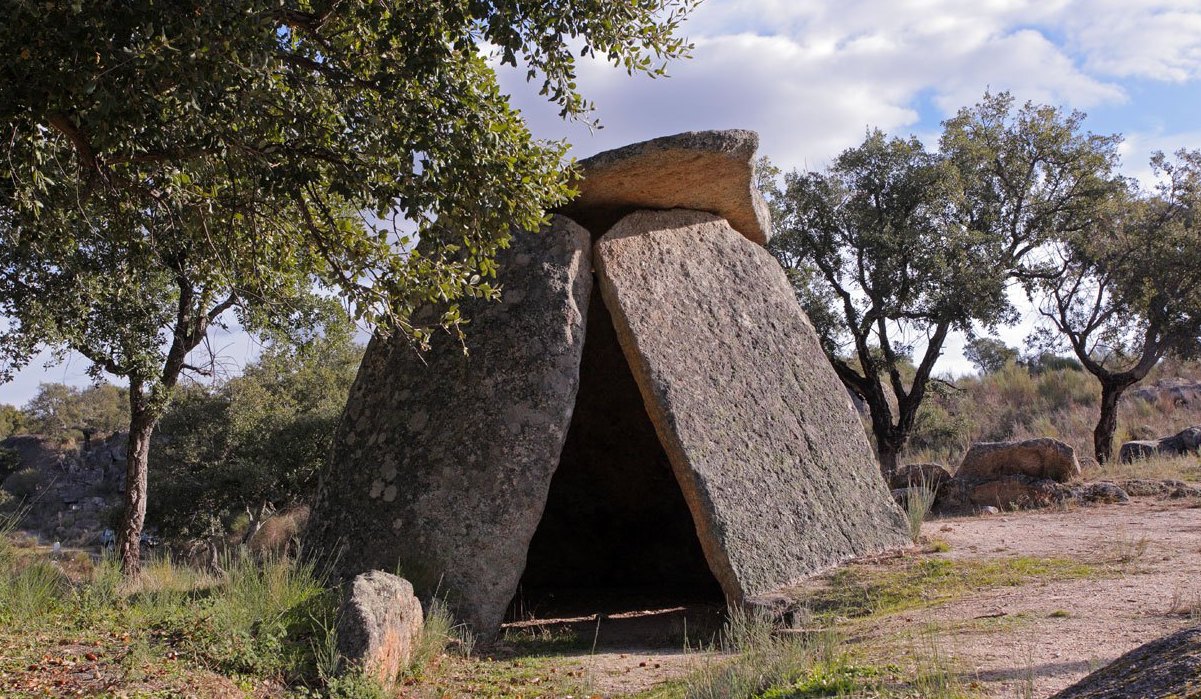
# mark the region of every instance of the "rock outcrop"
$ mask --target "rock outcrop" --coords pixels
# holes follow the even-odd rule
[[[753,242],[764,245],[770,237],[770,213],[755,183],[755,156],[759,139],[753,130],[688,132],[655,139],[604,152],[581,161],[582,179],[576,183],[581,195],[561,210],[598,236],[623,217],[637,210],[658,209],[688,209],[713,213],[726,219],[732,227]]]
[[[1055,439],[1035,439],[1018,442],[981,443],[971,446],[955,476],[941,477],[933,464],[914,465],[902,468],[892,483],[894,497],[904,503],[910,495],[910,483],[904,482],[906,469],[910,469],[916,478],[925,470],[925,479],[939,483],[932,510],[937,514],[951,515],[972,514],[986,510],[1006,510],[1044,507],[1068,503],[1083,504],[1127,503],[1133,493],[1127,493],[1122,484],[1105,481],[1088,483],[1077,482],[1080,467],[1071,446]]]
[[[1155,440],[1137,440],[1124,443],[1121,447],[1119,453],[1119,462],[1124,463],[1131,463],[1135,461],[1158,456],[1173,456],[1196,455],[1201,451],[1201,426],[1194,426],[1185,429],[1173,435]]]
[[[904,518],[885,490],[862,429],[831,367],[823,360],[817,338],[781,268],[767,251],[743,238],[723,219],[701,211],[640,211],[621,220],[596,245],[595,257],[602,294],[650,415],[688,502],[706,558],[727,596],[738,602],[763,593],[855,556],[906,544]]]
[[[343,578],[374,569],[400,570],[422,598],[443,593],[458,618],[487,634],[496,630],[515,592],[565,439],[577,392],[587,304],[592,284],[589,234],[561,215],[539,234],[519,233],[498,259],[502,301],[467,303],[463,312],[471,319],[466,356],[457,339],[437,334],[429,351],[420,355],[400,336],[370,342],[335,439],[334,453],[313,508],[307,542],[313,549],[338,555],[338,571]]]
[[[78,450],[61,448],[51,440],[37,435],[19,435],[0,440],[0,449],[15,456],[13,472],[0,475],[4,493],[0,494],[0,507],[14,508],[21,504],[22,515],[18,528],[36,534],[46,541],[59,541],[66,545],[86,546],[96,544],[108,521],[110,509],[120,504],[125,472],[126,433],[116,433],[104,439],[93,440],[89,448]]]
[[[1201,400],[1201,382],[1178,378],[1169,378],[1158,381],[1152,385],[1139,387],[1130,391],[1131,398],[1137,398],[1145,401],[1177,406],[1195,405]]]
[[[1201,626],[1179,632],[1143,645],[1125,654],[1113,662],[1054,695],[1052,699],[1201,699]]]
[[[353,667],[379,682],[383,687],[392,687],[401,671],[408,667],[424,627],[424,620],[421,602],[414,596],[411,584],[402,578],[380,571],[372,571],[355,577],[348,587],[348,594],[337,615],[336,636],[338,653]]]
[[[1018,476],[1064,483],[1080,475],[1081,469],[1073,448],[1060,440],[1044,438],[1011,442],[985,442],[974,444],[968,451],[955,475],[958,479],[982,481]]]

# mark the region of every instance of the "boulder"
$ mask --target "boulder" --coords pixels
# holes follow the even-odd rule
[[[465,353],[457,338],[435,332],[430,350],[419,355],[400,334],[371,340],[348,401],[310,518],[306,548],[335,558],[338,577],[347,578],[370,569],[400,570],[422,598],[443,594],[457,618],[486,636],[496,631],[517,587],[563,445],[577,392],[588,301],[592,285],[589,232],[560,215],[538,234],[518,233],[498,258],[498,280],[503,287],[502,302],[467,302],[462,309],[470,320]]]
[[[688,209],[710,212],[727,219],[732,227],[754,243],[765,244],[770,237],[771,223],[767,206],[755,184],[755,156],[759,139],[753,130],[688,132],[655,139],[604,152],[578,162],[583,177],[574,184],[580,189],[579,197],[560,210],[599,236],[625,215],[641,209]]]
[[[336,629],[337,650],[350,665],[360,670],[386,687],[391,687],[401,671],[408,667],[424,626],[422,606],[414,594],[411,584],[402,578],[377,570],[356,576],[350,584],[347,597],[338,613]]]
[[[1195,426],[1185,429],[1174,435],[1154,440],[1137,440],[1124,443],[1119,451],[1119,462],[1127,463],[1156,456],[1170,456],[1195,455],[1201,450],[1201,427]]]
[[[1119,463],[1131,463],[1137,461],[1155,457],[1159,454],[1159,440],[1134,440],[1123,443],[1119,452]]]
[[[1129,503],[1130,495],[1120,486],[1111,482],[1103,481],[1076,485],[1071,487],[1072,499],[1082,504],[1110,504]]]
[[[1201,626],[1173,634],[1138,647],[1058,693],[1050,699],[1201,699]]]
[[[946,468],[936,463],[905,464],[898,468],[889,479],[890,488],[897,489],[916,487],[925,487],[936,491],[951,480],[952,476]]]
[[[968,494],[968,501],[975,505],[997,507],[1001,509],[1018,509],[1044,507],[1071,500],[1073,496],[1072,490],[1060,483],[1049,479],[1039,479],[1021,475],[1014,475],[1008,477],[981,482],[970,487]]]
[[[1201,382],[1178,378],[1161,379],[1153,385],[1140,387],[1131,391],[1131,396],[1149,402],[1177,406],[1192,405],[1201,400]]]
[[[650,417],[690,509],[707,563],[730,601],[743,602],[850,558],[909,544],[904,515],[889,496],[860,423],[784,273],[772,256],[715,215],[694,211],[639,211],[621,220],[598,241],[594,252],[601,292]]]
[[[970,481],[983,481],[1016,476],[1023,476],[1034,479],[1048,479],[1056,482],[1063,483],[1079,476],[1081,469],[1073,448],[1069,445],[1056,439],[1041,438],[1011,442],[987,442],[974,444],[968,451],[955,475],[958,479]]]

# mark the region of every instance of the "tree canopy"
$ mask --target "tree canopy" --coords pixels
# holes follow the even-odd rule
[[[841,381],[868,404],[882,469],[891,471],[913,427],[947,336],[953,330],[969,332],[980,326],[991,329],[1015,317],[1007,289],[1012,280],[1032,280],[1051,273],[1033,253],[1053,238],[1088,228],[1112,188],[1117,139],[1082,132],[1083,115],[1029,103],[1018,108],[1009,94],[990,94],[945,122],[938,152],[930,152],[916,139],[890,138],[878,131],[869,132],[863,144],[843,152],[825,172],[791,173],[777,204],[780,217],[772,249],[788,270]],[[911,357],[915,366],[910,379],[902,369]]]
[[[1173,160],[1158,152],[1150,163],[1160,182],[1151,193],[1133,189],[1115,200],[1107,215],[1055,245],[1055,261],[1060,265],[1059,274],[1042,279],[1032,292],[1051,331],[1036,335],[1035,342],[1051,349],[1070,348],[1086,370],[1098,378],[1102,388],[1099,419],[1094,434],[1095,457],[1105,463],[1112,455],[1118,400],[1124,390],[1142,380],[1165,355],[1192,358],[1201,352],[1201,228],[1201,151],[1181,150]]]
[[[129,377],[131,407],[127,520],[120,534],[124,567],[136,568],[138,535],[145,505],[145,466],[150,434],[183,373],[206,368],[193,354],[214,326],[235,320],[250,330],[312,327],[309,295],[314,286],[333,290],[355,319],[401,328],[419,341],[431,330],[406,325],[413,309],[428,302],[441,305],[441,324],[453,328],[459,321],[455,298],[492,295],[493,256],[513,229],[536,230],[546,210],[569,196],[562,144],[537,142],[499,89],[486,51],[503,63],[524,66],[565,116],[584,116],[588,106],[574,84],[576,55],[601,57],[634,73],[655,73],[690,47],[674,35],[695,0],[535,3],[506,0],[275,0],[145,3],[11,1],[0,26],[0,124],[0,311],[10,322],[0,336],[0,380],[45,346],[82,353],[101,372]]]

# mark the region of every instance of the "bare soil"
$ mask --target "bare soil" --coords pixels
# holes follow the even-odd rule
[[[888,621],[882,632],[897,631],[901,625],[936,624],[943,652],[956,659],[956,666],[968,671],[968,680],[989,697],[1047,697],[1141,644],[1199,622],[1201,611],[1201,502],[1137,498],[1132,503],[1075,508],[1065,511],[1035,511],[928,521],[923,533],[950,543],[950,551],[936,555],[954,558],[1067,557],[1121,567],[1118,575],[989,589],[940,606],[906,613]]]
[[[1028,584],[983,589],[940,605],[889,615],[875,620],[858,640],[879,648],[895,648],[899,657],[918,634],[929,636],[971,689],[988,698],[1047,697],[1137,646],[1201,621],[1201,501],[1137,498],[1128,503],[930,520],[923,527],[925,537],[949,544],[948,551],[923,555],[963,560],[1006,559],[1024,556],[1076,560],[1097,565],[1097,576],[1057,581],[1031,580]],[[598,646],[567,661],[586,673],[588,695],[617,696],[643,691],[696,669],[698,663],[714,659],[665,647],[658,633],[679,634],[684,609],[667,609],[602,619]],[[593,618],[530,620],[531,626],[559,625],[591,639],[598,622]],[[875,559],[869,567],[884,569],[911,563],[915,554]]]

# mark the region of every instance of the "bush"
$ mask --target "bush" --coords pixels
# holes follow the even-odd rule
[[[41,472],[33,468],[24,468],[4,478],[2,489],[17,498],[24,499],[35,495],[44,483],[45,479]]]
[[[269,349],[240,376],[212,390],[194,386],[181,391],[156,431],[150,472],[151,490],[157,494],[149,504],[148,518],[170,537],[210,536],[215,530],[225,533],[248,524],[247,510],[285,510],[309,499],[328,452],[362,354],[348,328],[327,330],[327,335],[304,350]]]
[[[14,449],[0,447],[0,480],[3,480],[20,468],[21,461],[19,452]]]

